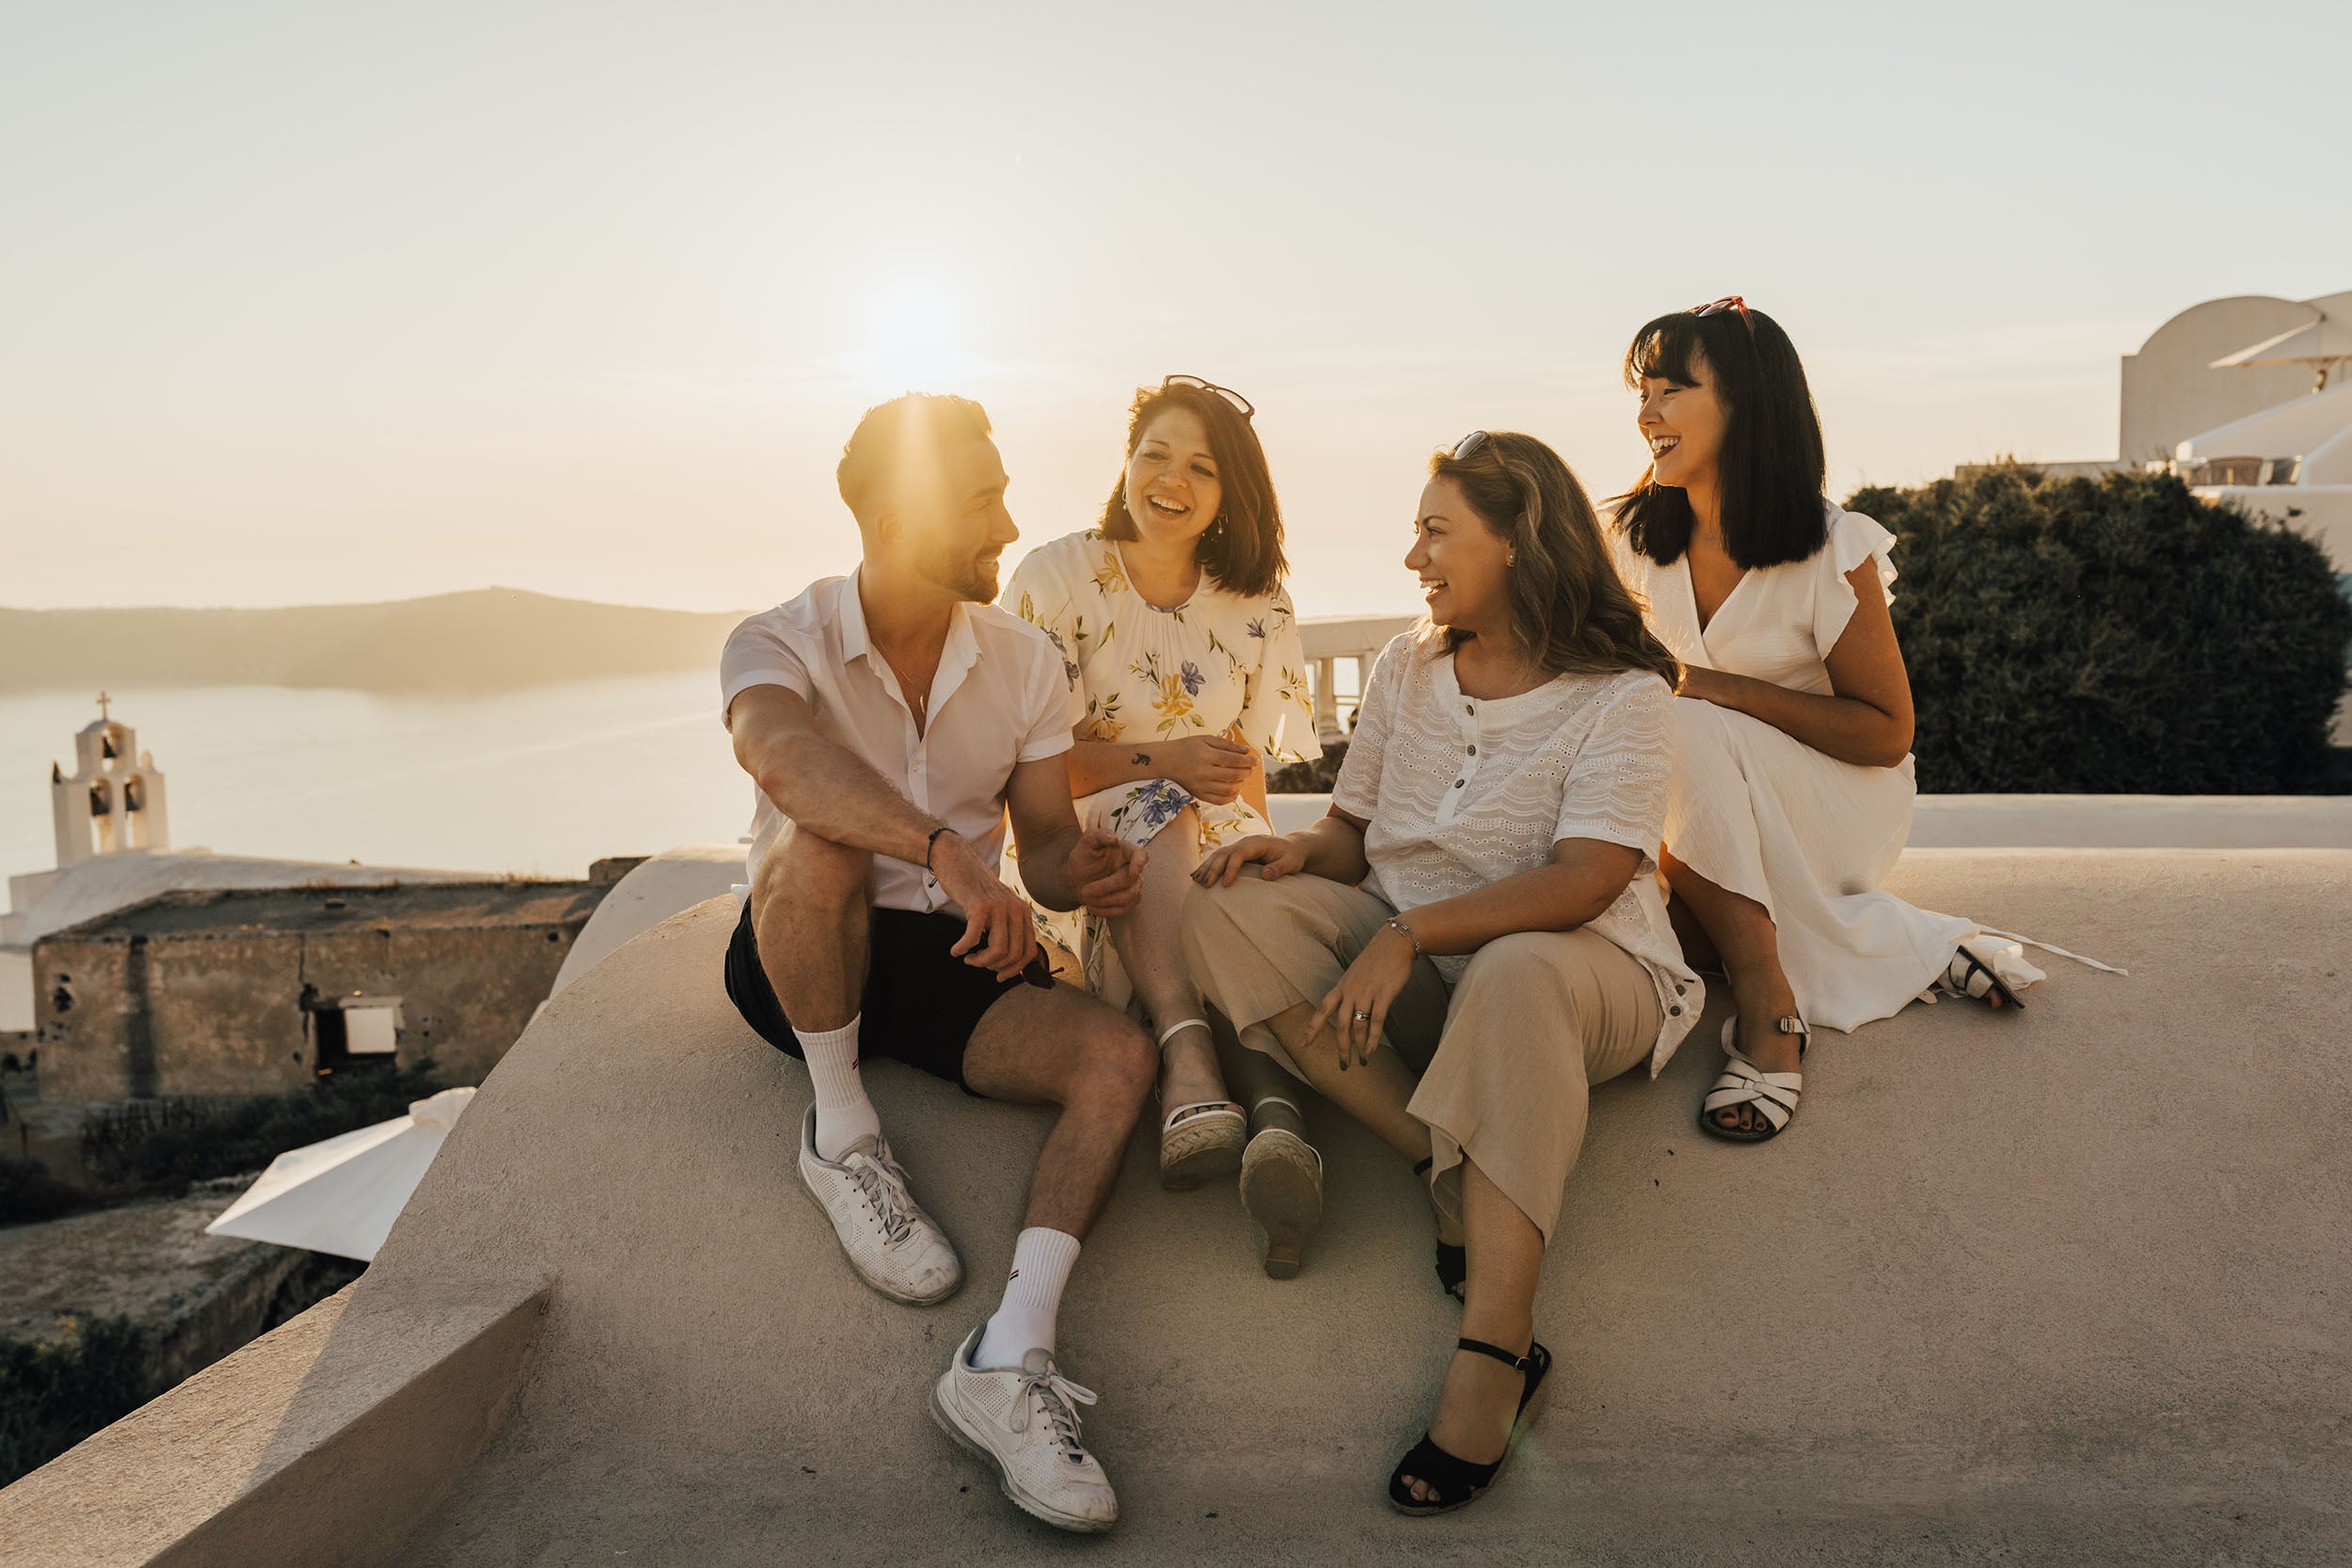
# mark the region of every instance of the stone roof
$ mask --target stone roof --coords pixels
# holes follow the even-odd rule
[[[134,936],[223,935],[258,932],[322,932],[346,928],[477,928],[583,923],[611,886],[602,882],[515,880],[345,887],[204,890],[170,892],[54,933],[42,940],[126,940]]]

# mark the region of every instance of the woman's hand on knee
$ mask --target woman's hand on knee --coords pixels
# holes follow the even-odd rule
[[[1305,1040],[1311,1046],[1327,1024],[1333,1028],[1337,1039],[1341,1070],[1368,1062],[1381,1040],[1388,1011],[1409,979],[1416,958],[1411,942],[1385,925],[1378,930],[1324,1000],[1309,1023]]]
[[[1192,879],[1201,886],[1232,886],[1246,865],[1258,864],[1263,879],[1274,880],[1304,870],[1307,852],[1285,835],[1252,835],[1216,849],[1203,857]]]

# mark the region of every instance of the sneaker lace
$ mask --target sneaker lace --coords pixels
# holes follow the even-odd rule
[[[1021,1398],[1017,1400],[1014,1430],[1027,1430],[1034,1410],[1049,1426],[1051,1441],[1073,1460],[1085,1454],[1079,1439],[1080,1419],[1073,1404],[1094,1405],[1098,1395],[1069,1379],[1049,1364],[1043,1370],[1021,1373]]]
[[[908,1190],[905,1171],[887,1158],[861,1153],[851,1156],[849,1164],[860,1193],[882,1228],[885,1245],[896,1245],[911,1232],[916,1210]]]

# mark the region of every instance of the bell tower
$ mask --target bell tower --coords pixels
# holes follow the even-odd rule
[[[164,777],[150,755],[137,752],[135,731],[110,717],[110,697],[100,694],[101,718],[82,729],[75,737],[77,770],[70,777],[53,763],[52,788],[57,866],[61,871],[102,855],[129,851],[168,849],[169,842]]]

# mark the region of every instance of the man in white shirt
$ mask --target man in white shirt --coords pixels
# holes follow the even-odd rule
[[[1018,535],[1003,501],[1008,482],[984,411],[961,398],[911,394],[869,410],[846,446],[837,479],[864,542],[862,567],[739,625],[722,656],[723,705],[739,761],[759,786],[748,901],[726,960],[727,992],[756,1033],[807,1064],[816,1093],[800,1150],[800,1170],[856,1272],[879,1292],[918,1306],[945,1300],[962,1277],[955,1249],[909,1192],[857,1072],[861,1054],[891,1055],[988,1098],[1058,1104],[1062,1112],[1040,1156],[1003,1303],[962,1344],[932,1390],[932,1414],[951,1436],[997,1464],[1009,1496],[1026,1512],[1070,1530],[1104,1530],[1116,1519],[1115,1495],[1079,1439],[1075,1405],[1094,1397],[1061,1375],[1053,1358],[1057,1302],[1083,1237],[1105,1202],[1159,1063],[1144,1031],[1082,990],[1055,985],[1040,955],[1031,910],[997,878],[1008,815],[1028,889],[1044,905],[1119,914],[1136,900],[1143,851],[1106,832],[1080,831],[1068,780],[1073,701],[1059,655],[1041,632],[994,607],[1000,553]]]

